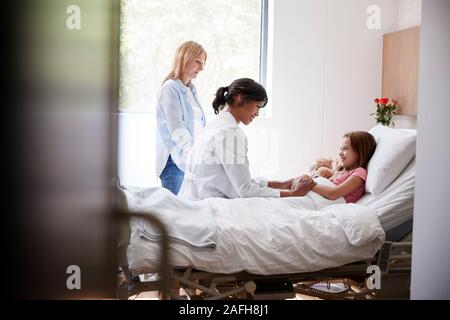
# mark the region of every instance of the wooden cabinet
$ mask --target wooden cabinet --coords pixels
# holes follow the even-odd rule
[[[412,28],[386,34],[383,37],[383,58],[382,81],[382,97],[398,99],[399,105],[399,114],[406,115],[416,115],[417,111],[418,97],[417,98],[418,86],[419,58],[420,27],[414,27]]]

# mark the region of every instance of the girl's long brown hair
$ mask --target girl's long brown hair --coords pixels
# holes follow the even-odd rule
[[[369,133],[365,131],[355,131],[347,133],[342,136],[349,138],[350,142],[352,148],[358,156],[358,167],[367,168],[368,163],[375,151],[376,147],[376,142],[373,136]]]

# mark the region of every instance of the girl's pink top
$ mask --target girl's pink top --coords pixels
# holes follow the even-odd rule
[[[339,185],[345,181],[350,177],[352,176],[356,176],[360,178],[364,181],[364,184],[360,187],[354,191],[344,196],[344,200],[345,199],[347,203],[354,203],[358,200],[364,195],[365,191],[365,183],[367,175],[367,171],[363,168],[359,167],[355,169],[347,172],[341,175],[336,178],[331,180],[331,181],[337,185]]]

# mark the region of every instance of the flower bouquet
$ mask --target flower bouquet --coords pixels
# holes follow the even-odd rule
[[[385,126],[389,126],[390,124],[395,125],[395,124],[392,119],[393,115],[397,114],[396,113],[397,105],[397,101],[393,99],[391,99],[391,103],[389,103],[389,99],[387,98],[377,98],[373,100],[376,104],[376,108],[377,108],[376,112],[375,112],[370,115],[375,115],[376,121],[376,123],[380,123]]]

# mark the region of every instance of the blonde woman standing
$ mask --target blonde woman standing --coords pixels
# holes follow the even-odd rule
[[[172,69],[169,74],[164,80],[161,88],[158,94],[156,110],[157,123],[156,152],[156,172],[161,181],[163,186],[177,195],[183,181],[186,157],[189,150],[193,144],[194,139],[200,128],[205,126],[205,116],[195,87],[192,81],[203,70],[207,56],[205,49],[199,44],[193,41],[189,41],[182,44],[176,51]]]

